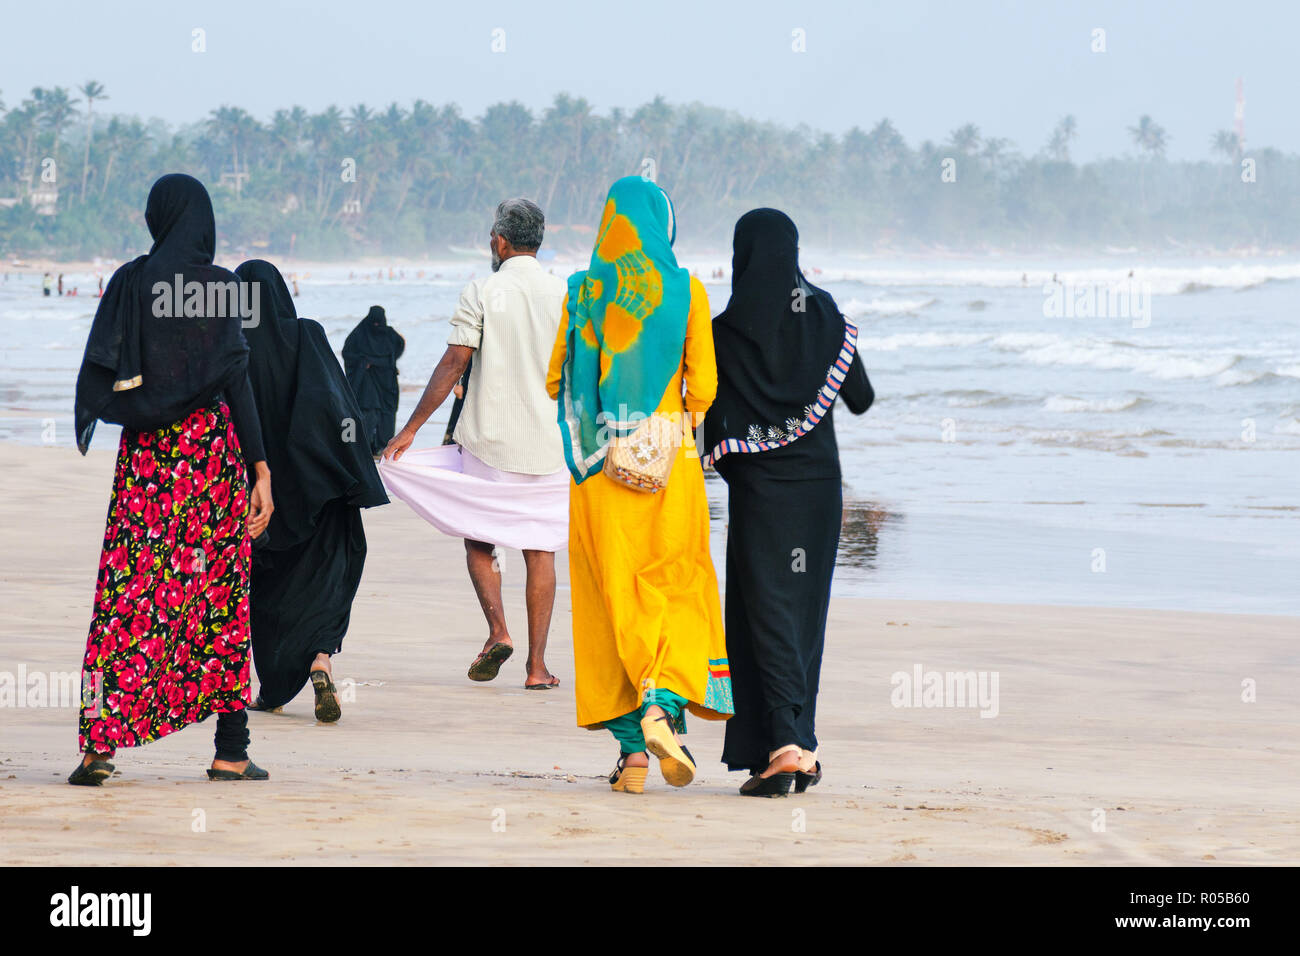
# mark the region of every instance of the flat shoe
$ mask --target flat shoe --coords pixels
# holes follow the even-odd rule
[[[817,785],[822,780],[822,766],[818,760],[811,772],[806,772],[801,770],[795,772],[795,780],[794,784],[795,792],[801,794],[805,792],[809,787]]]
[[[337,722],[341,716],[341,710],[335,687],[328,673],[321,670],[313,670],[310,675],[315,694],[315,716],[318,721],[324,723],[330,723]]]
[[[755,773],[740,789],[740,795],[756,797],[783,797],[787,796],[795,777],[795,773],[777,773],[766,777]]]
[[[269,773],[256,765],[250,760],[247,766],[242,772],[214,769],[208,769],[207,774],[210,780],[219,781],[269,780]]]
[[[482,682],[490,681],[496,678],[502,664],[509,659],[513,652],[513,646],[502,642],[498,642],[479,654],[469,668],[467,675],[470,680]]]
[[[101,786],[104,780],[111,776],[115,768],[109,761],[97,760],[88,765],[81,762],[69,777],[67,782],[72,785],[85,786]]]

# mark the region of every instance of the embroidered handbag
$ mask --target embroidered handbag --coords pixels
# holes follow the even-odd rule
[[[610,439],[603,469],[606,476],[612,480],[633,489],[655,494],[666,486],[681,443],[680,425],[669,416],[655,414],[643,420],[629,435]]]

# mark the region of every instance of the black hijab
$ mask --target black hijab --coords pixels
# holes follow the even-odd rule
[[[250,284],[259,304],[260,322],[244,331],[249,345],[248,372],[260,420],[268,463],[273,477],[276,506],[268,529],[270,550],[287,550],[312,536],[323,507],[338,498],[355,507],[369,507],[388,503],[361,424],[361,412],[319,322],[299,317],[284,279],[274,265],[263,260],[249,260],[235,270],[240,280]]]
[[[761,208],[746,213],[736,223],[733,250],[732,294],[726,309],[712,321],[719,378],[718,394],[705,419],[705,440],[712,460],[729,452],[761,452],[804,436],[821,420],[849,367],[842,361],[847,344],[845,320],[830,294],[806,282],[798,266],[798,232],[792,220],[777,209]],[[840,375],[832,374],[838,363],[844,364]]]
[[[398,394],[396,372],[396,363],[404,351],[404,339],[387,324],[385,310],[377,305],[370,307],[368,314],[347,336],[342,352],[348,379],[364,402],[374,398],[369,392],[378,391],[384,401],[396,409]],[[361,395],[363,380],[367,380],[364,386],[365,396]],[[367,370],[380,373],[367,375]]]
[[[149,252],[118,269],[109,282],[93,320],[77,382],[75,406],[76,437],[79,450],[85,455],[99,419],[142,432],[175,423],[239,381],[245,369],[247,349],[242,334],[238,303],[222,297],[210,307],[209,283],[237,283],[235,275],[214,265],[215,225],[210,197],[201,182],[185,174],[169,174],[155,181],[148,198],[144,219],[155,242]],[[197,281],[204,293],[191,300],[185,297],[184,287]],[[175,286],[182,283],[181,310],[176,314]]]
[[[369,361],[373,365],[393,365],[404,350],[404,340],[395,330],[388,326],[385,311],[380,305],[370,306],[368,313],[346,338],[343,351],[346,362],[351,356]]]

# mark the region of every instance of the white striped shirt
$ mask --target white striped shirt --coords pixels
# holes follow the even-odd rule
[[[549,361],[559,327],[566,286],[563,280],[546,272],[532,255],[517,255],[503,261],[498,272],[471,281],[464,289],[452,320],[448,343],[476,349],[465,400],[453,439],[487,465],[500,470],[524,474],[550,474],[565,468],[555,400],[548,397],[546,384]]]

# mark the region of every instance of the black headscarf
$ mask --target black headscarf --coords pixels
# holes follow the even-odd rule
[[[796,437],[792,423],[803,425],[808,419],[845,344],[846,324],[831,295],[804,280],[798,264],[798,232],[791,218],[776,209],[762,208],[745,213],[736,223],[733,250],[732,294],[726,309],[712,321],[719,377],[719,392],[705,419],[705,440],[710,453],[728,439],[745,442],[791,441],[812,429],[806,428]]]
[[[270,550],[288,550],[311,536],[324,505],[340,498],[353,507],[369,507],[388,503],[361,424],[361,412],[319,322],[299,317],[284,279],[274,265],[263,260],[250,260],[236,268],[238,279],[251,284],[259,300],[260,322],[244,331],[249,344],[248,373],[260,419],[267,459],[273,478],[276,507],[268,529]]]
[[[238,382],[245,369],[247,352],[237,308],[216,308],[227,315],[207,315],[208,283],[237,283],[234,274],[213,264],[216,240],[213,210],[207,191],[199,181],[185,174],[167,174],[153,183],[144,215],[154,243],[149,253],[119,268],[110,280],[96,311],[77,381],[74,419],[78,448],[85,455],[99,419],[140,431],[155,430],[179,420]],[[204,289],[197,315],[184,315],[184,286],[197,281]],[[174,286],[182,283],[182,313],[175,314]],[[172,315],[157,315],[164,304],[172,307]],[[154,292],[157,283],[165,283],[167,292]]]

